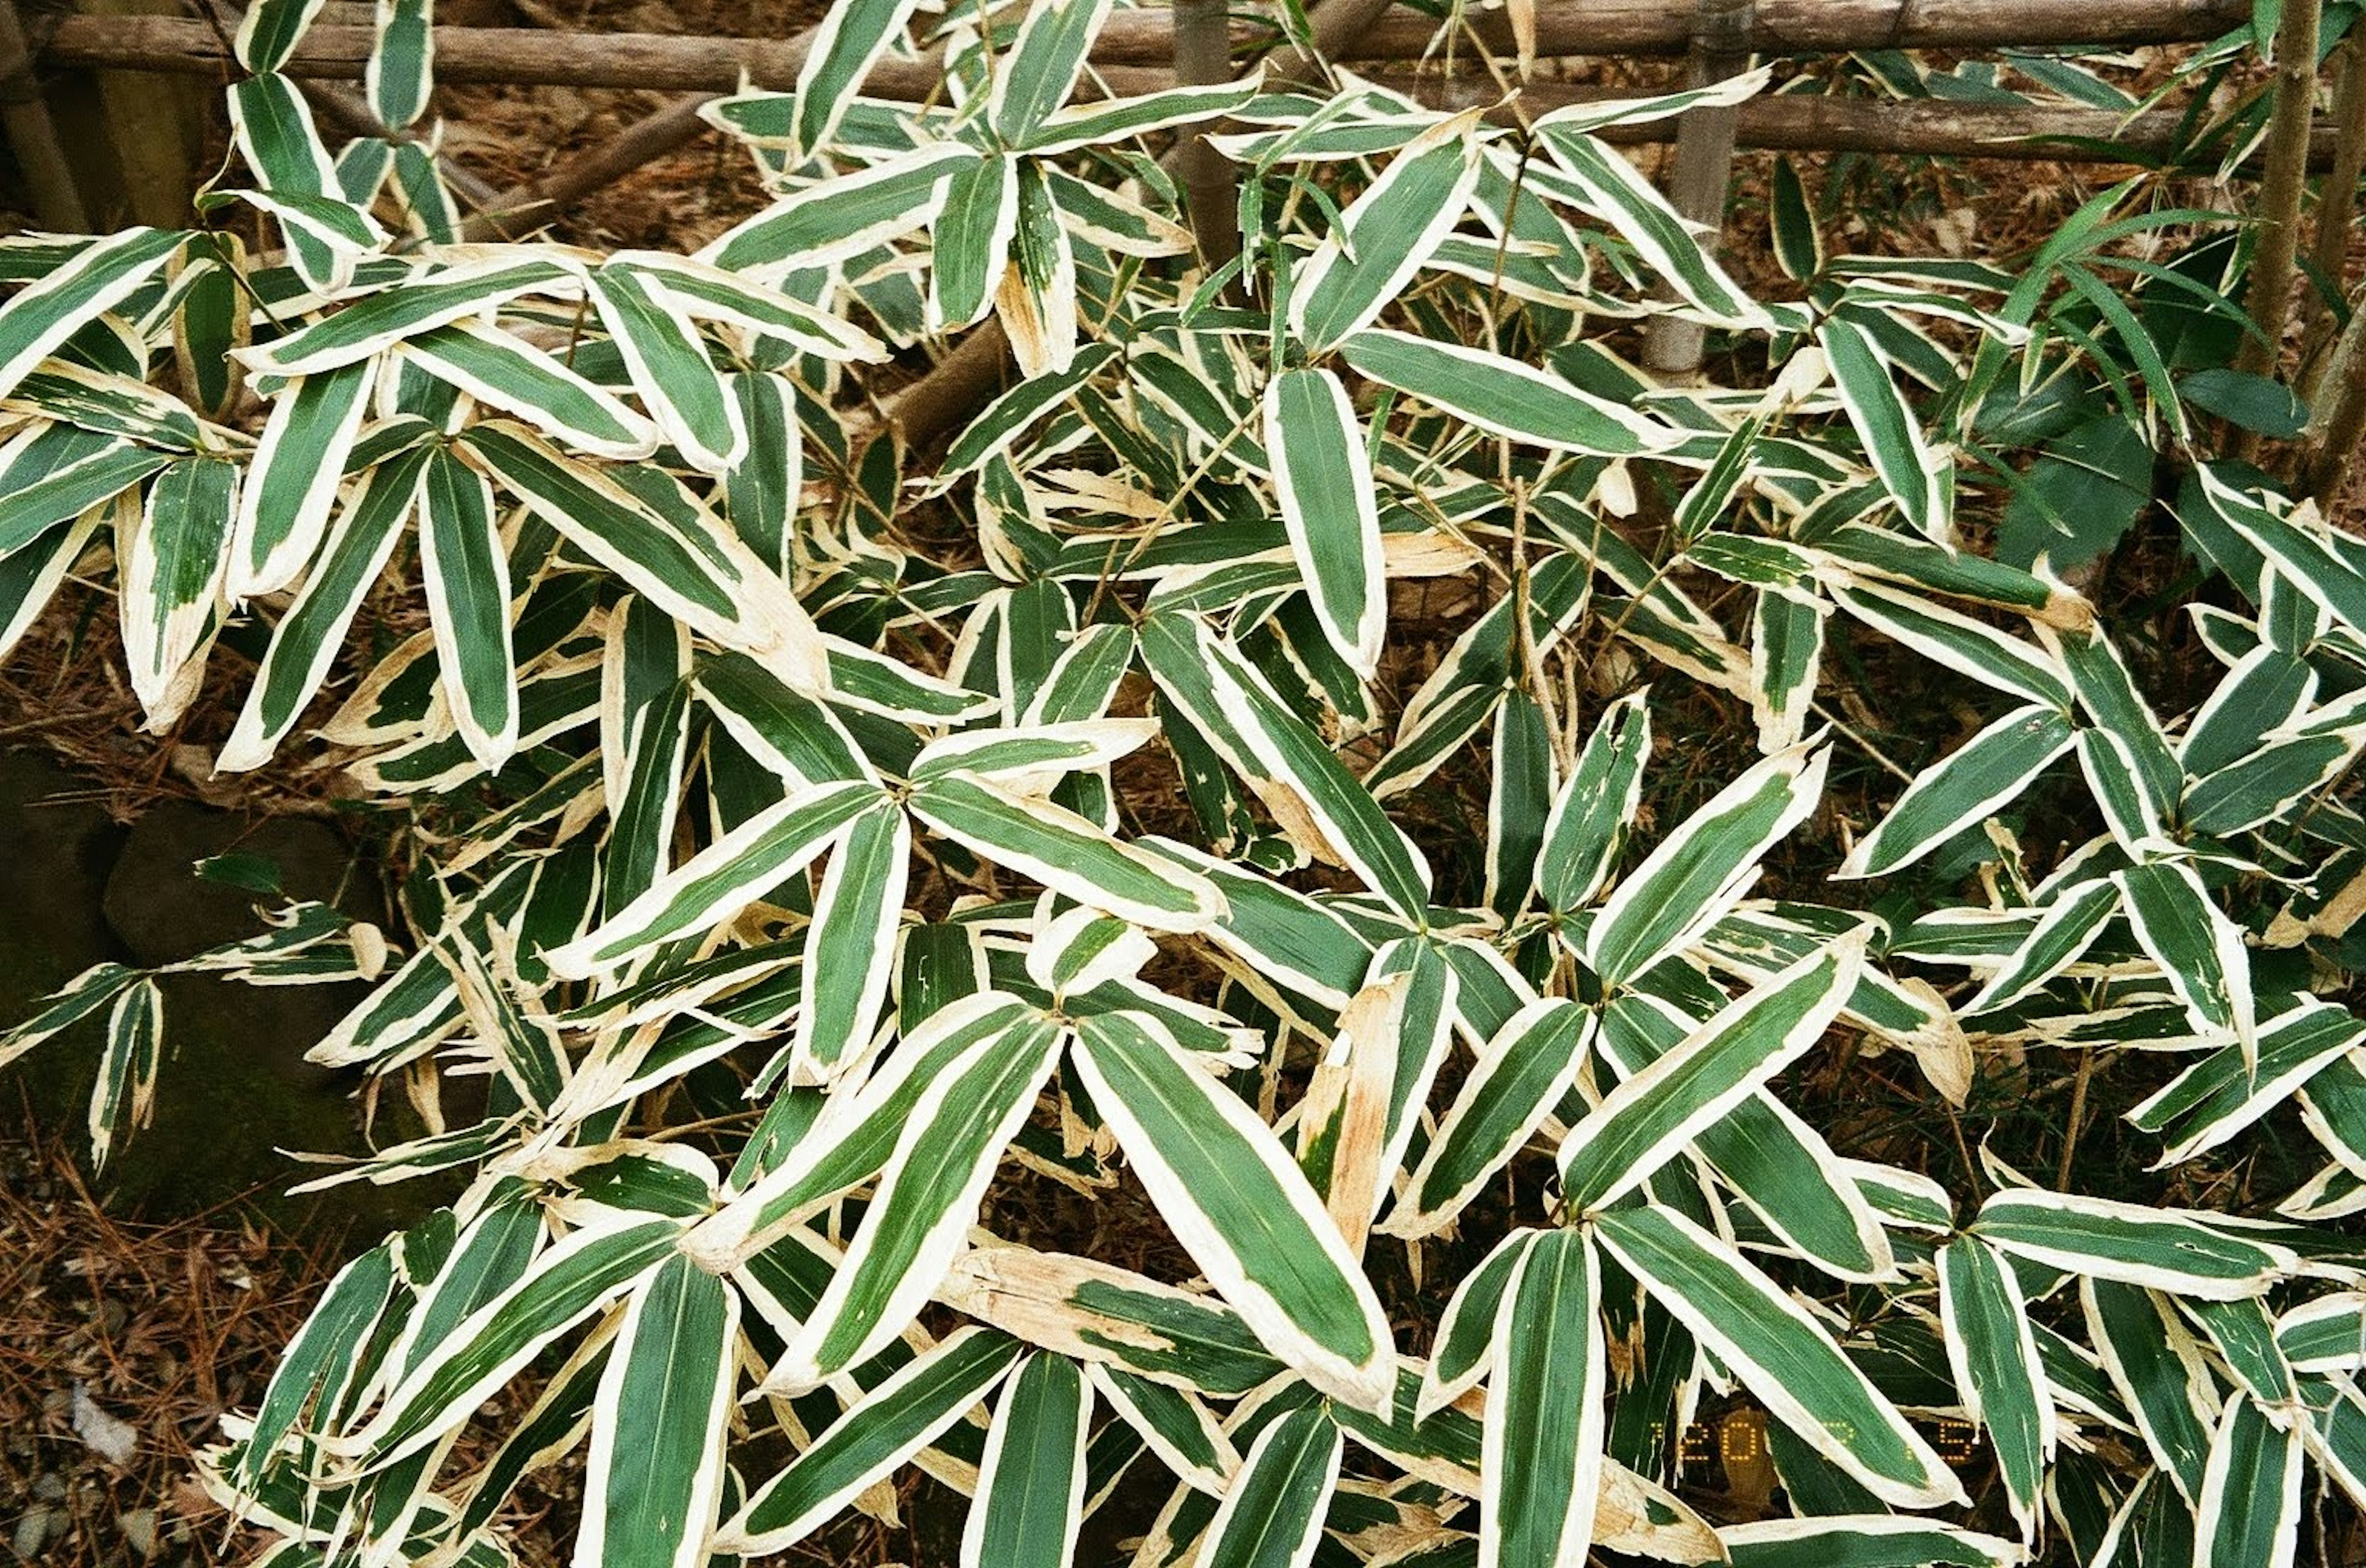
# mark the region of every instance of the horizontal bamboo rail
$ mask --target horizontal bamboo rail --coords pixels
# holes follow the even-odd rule
[[[2168,43],[2212,38],[2249,18],[2249,0],[1760,0],[1742,40],[1752,53],[1818,52],[1871,49]],[[557,34],[536,28],[436,28],[435,74],[445,83],[730,91],[745,73],[760,82],[786,85],[803,56],[783,39],[636,33]],[[62,21],[43,54],[52,63],[218,75],[235,69],[218,32],[207,22],[184,18],[74,16]],[[1585,0],[1539,10],[1537,51],[1546,56],[1683,54],[1690,48],[1691,7],[1661,0]],[[1092,55],[1104,69],[1149,68],[1164,80],[1174,51],[1173,21],[1163,11],[1133,9],[1110,17]],[[285,69],[293,76],[359,77],[374,43],[371,28],[321,25],[310,28]],[[1342,59],[1414,60],[1428,51],[1436,31],[1425,19],[1401,15],[1381,20],[1348,44]],[[941,81],[934,63],[889,62],[873,80],[869,90],[884,95],[926,93]],[[1504,51],[1512,43],[1500,12],[1488,12],[1471,23],[1471,40]],[[1236,23],[1231,36],[1236,51],[1275,42],[1271,28]]]

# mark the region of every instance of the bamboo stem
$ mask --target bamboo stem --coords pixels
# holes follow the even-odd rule
[[[2333,107],[2335,149],[2332,165],[2321,187],[2314,220],[2312,260],[2323,283],[2307,293],[2304,343],[2317,336],[2333,299],[2342,297],[2347,291],[2346,264],[2359,180],[2366,171],[2366,36],[2353,31],[2338,51]]]
[[[1736,148],[1738,116],[1734,106],[1703,106],[1680,115],[1669,198],[1678,213],[1688,221],[1722,230]],[[1703,85],[1734,75],[1748,66],[1749,54],[1738,47],[1749,31],[1752,0],[1697,0],[1691,85]],[[1643,355],[1645,367],[1664,376],[1687,377],[1699,370],[1707,334],[1701,323],[1672,315],[1653,317],[1646,328]]]
[[[8,96],[0,105],[0,125],[26,178],[37,221],[56,232],[86,233],[91,226],[67,156],[32,73],[32,64],[13,0],[0,0],[0,90]]]
[[[2267,153],[2267,176],[2259,202],[2261,231],[2244,305],[2260,335],[2245,339],[2236,357],[2236,368],[2272,377],[2278,365],[2287,321],[2317,81],[2318,5],[2313,0],[2285,6],[2276,39],[2274,102]],[[2240,432],[2235,441],[2236,456],[2248,457],[2258,445],[2255,433]]]
[[[1201,265],[1211,274],[1232,262],[1240,253],[1235,171],[1230,163],[1208,144],[1202,132],[1189,134],[1177,161],[1188,212]],[[1231,76],[1227,0],[1174,0],[1175,44],[1174,67],[1178,85],[1217,84]]]
[[[2328,503],[2342,491],[2361,442],[2366,440],[2366,289],[2350,299],[2351,315],[2335,347],[2318,385],[2322,388],[2304,434],[2306,459],[2301,493]]]

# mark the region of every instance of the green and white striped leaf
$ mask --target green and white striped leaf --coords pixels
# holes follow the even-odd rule
[[[1956,1010],[1966,1018],[2007,1008],[2024,998],[2079,961],[2121,906],[2119,886],[2105,877],[2076,882],[2056,891],[2036,924],[2002,967],[1985,983],[1979,992]]]
[[[242,601],[283,589],[305,570],[328,529],[341,479],[376,383],[380,360],[370,358],[296,378],[274,404],[243,483],[225,587],[231,599]]]
[[[1542,1233],[1529,1227],[1517,1227],[1494,1247],[1478,1267],[1462,1277],[1442,1314],[1414,1414],[1417,1422],[1455,1403],[1490,1373],[1496,1363],[1496,1333],[1500,1310],[1516,1280],[1527,1250]]]
[[[1603,907],[1587,932],[1585,960],[1608,987],[1624,984],[1697,938],[1740,899],[1755,876],[1760,857],[1808,816],[1820,797],[1831,751],[1803,743],[1767,758],[1743,773],[1669,834],[1619,885]]]
[[[825,149],[868,72],[904,30],[917,5],[917,0],[847,0],[828,7],[824,13],[797,78],[794,104],[792,152],[808,157]]]
[[[1386,621],[1386,580],[1376,494],[1365,435],[1336,378],[1324,369],[1280,371],[1268,384],[1262,403],[1265,438],[1271,458],[1283,522],[1318,621],[1333,649],[1364,679],[1376,672]]]
[[[1325,1512],[1337,1481],[1343,1451],[1342,1433],[1320,1404],[1302,1405],[1270,1421],[1258,1433],[1222,1503],[1205,1529],[1197,1562],[1204,1568],[1309,1568],[1321,1542]]]
[[[649,457],[662,437],[657,426],[613,395],[557,360],[502,332],[464,321],[405,338],[399,351],[403,359],[454,385],[481,403],[525,421],[566,447],[592,456],[625,461]]]
[[[1825,1329],[1741,1256],[1694,1222],[1665,1209],[1651,1207],[1604,1213],[1594,1221],[1594,1233],[1624,1266],[1791,1431],[1885,1502],[1910,1509],[1966,1500],[1944,1461],[1835,1345]]]
[[[326,0],[256,0],[241,18],[233,41],[233,51],[240,63],[252,73],[276,72],[288,59],[322,8]]]
[[[2300,1531],[2303,1423],[2289,1412],[2271,1413],[2247,1392],[2230,1393],[2220,1414],[2195,1517],[2196,1562],[2215,1568],[2290,1568],[2295,1559]]]
[[[2011,713],[1987,726],[1935,766],[1918,775],[1873,830],[1858,841],[1834,874],[1839,877],[1883,876],[1910,863],[1989,816],[2023,791],[2037,774],[2072,747],[2076,737],[2070,720],[2058,709],[2034,705]]]
[[[1480,1568],[1582,1562],[1589,1552],[1601,1482],[1607,1359],[1600,1308],[1600,1265],[1591,1237],[1582,1231],[1560,1230],[1540,1235],[1523,1251],[1494,1322],[1492,1372],[1482,1466]]]
[[[1714,324],[1755,331],[1771,329],[1774,319],[1741,288],[1671,206],[1628,159],[1604,142],[1568,125],[1539,123],[1539,136],[1566,179],[1546,186],[1552,194],[1574,200],[1584,211],[1613,227],[1657,271],[1692,308]]]
[[[1105,1362],[1093,1361],[1086,1369],[1092,1382],[1125,1423],[1138,1434],[1145,1444],[1187,1486],[1221,1498],[1241,1462],[1240,1457],[1205,1404],[1194,1394]]]
[[[749,1498],[710,1543],[712,1551],[753,1557],[781,1551],[806,1538],[855,1497],[928,1446],[990,1394],[1024,1352],[1019,1342],[989,1330],[963,1328],[875,1386]]]
[[[961,1544],[960,1568],[1068,1568],[1084,1517],[1087,1442],[1093,1400],[1092,1388],[1076,1363],[1066,1358],[1040,1352],[1030,1357],[1003,1386]]]
[[[2256,1063],[2259,1044],[2248,956],[2242,930],[2219,909],[2189,863],[2161,860],[2113,873],[2131,930],[2141,946],[2154,959],[2203,1037],[2216,1041],[2232,1037],[2240,1043],[2247,1062]]]
[[[85,243],[68,259],[16,293],[0,309],[0,397],[13,393],[20,381],[83,327],[118,304],[155,276],[176,254],[186,237],[179,231],[135,228]]]
[[[960,1248],[1006,1146],[1029,1114],[1063,1040],[1059,1029],[1038,1018],[982,1043],[932,1082],[914,1106],[852,1245],[833,1272],[827,1290],[767,1379],[766,1387],[794,1391],[810,1388],[877,1353],[906,1327],[929,1298]]]
[[[716,476],[729,472],[745,454],[748,437],[738,406],[711,361],[695,325],[667,309],[633,267],[611,264],[589,275],[590,296],[659,429],[693,468]]]
[[[442,447],[430,450],[419,493],[422,567],[443,685],[456,727],[472,753],[490,773],[504,767],[516,745],[519,721],[515,660],[511,639],[510,584],[490,486],[484,478]]]
[[[137,1129],[146,1126],[152,1116],[155,1086],[163,1050],[163,995],[155,980],[143,978],[118,993],[108,1014],[104,1044],[87,1120],[93,1172],[104,1172],[109,1155]]]
[[[1111,0],[1048,0],[1030,7],[1008,54],[997,62],[989,96],[986,117],[997,136],[1010,146],[1025,145],[1044,120],[1065,102],[1084,65],[1089,47],[1111,6]]]
[[[915,818],[996,863],[1079,901],[1155,931],[1194,931],[1222,917],[1222,896],[1202,876],[1102,833],[1096,824],[1047,800],[1024,797],[982,779],[953,774],[915,787],[907,802]]]
[[[308,376],[374,356],[430,330],[494,309],[525,293],[541,291],[580,276],[569,267],[545,259],[513,260],[503,256],[449,268],[380,291],[273,342],[242,352],[251,372],[295,377]]]
[[[1017,157],[991,155],[952,172],[941,213],[935,218],[930,307],[931,321],[940,332],[973,325],[992,308],[1008,262],[1020,218],[1020,166]]]
[[[1310,1185],[1270,1131],[1251,1110],[1127,1013],[1080,1020],[1075,1064],[1099,1113],[1110,1125],[1164,1219],[1203,1273],[1270,1348],[1323,1390],[1361,1409],[1386,1409],[1395,1387],[1394,1350],[1386,1318],[1369,1282]]]
[[[2248,1239],[2203,1213],[2032,1190],[2013,1190],[1992,1194],[1984,1203],[1973,1231],[2010,1254],[2072,1272],[2196,1298],[2230,1299],[2261,1294],[2278,1280],[2299,1270],[2299,1258],[2279,1242]]]
[[[33,434],[26,446],[16,448],[18,459],[0,471],[0,482],[7,482],[10,506],[0,517],[0,558],[11,558],[61,525],[88,516],[172,460],[165,454],[143,448],[128,440],[110,440],[61,426]],[[31,446],[45,434],[62,438],[36,457]]]
[[[247,700],[215,763],[217,772],[244,772],[265,763],[318,692],[362,602],[385,570],[423,479],[427,452],[413,449],[377,468],[337,518],[298,597],[274,631],[272,645],[250,687]]]
[[[722,234],[693,258],[751,276],[828,265],[868,251],[886,241],[912,232],[935,221],[946,199],[945,185],[957,170],[977,164],[982,154],[964,143],[950,141],[929,143],[862,170],[809,185]],[[857,7],[832,7],[833,17]],[[908,8],[917,0],[891,0]]]
[[[1341,355],[1358,374],[1413,396],[1493,434],[1557,450],[1603,457],[1636,457],[1664,449],[1681,439],[1678,431],[1516,360],[1458,344],[1443,343],[1392,331],[1367,328],[1340,344]]]
[[[1411,1239],[1429,1235],[1451,1221],[1485,1182],[1534,1136],[1566,1091],[1595,1024],[1593,1012],[1566,998],[1543,998],[1522,1007],[1486,1043],[1380,1232]]]
[[[2081,1281],[2080,1296],[2089,1334],[2112,1386],[2117,1391],[2147,1451],[2179,1494],[2190,1502],[2199,1500],[2219,1390],[2204,1365],[2201,1344],[2164,1298],[2147,1288],[2091,1277]]]
[[[202,457],[184,459],[166,468],[152,481],[125,565],[121,630],[132,686],[153,727],[166,721],[187,699],[175,691],[183,670],[207,642],[223,609],[223,581],[237,502],[238,467],[226,459]]]
[[[2056,1423],[2053,1398],[2029,1323],[2026,1305],[2011,1269],[1993,1249],[1975,1237],[1959,1237],[1939,1251],[1942,1327],[1955,1386],[1970,1418],[1989,1432],[2015,1518],[2027,1540],[2034,1528],[2041,1488],[2055,1447]]]
[[[886,995],[896,959],[896,932],[904,914],[912,837],[905,813],[885,803],[854,818],[831,848],[829,867],[817,896],[806,942],[802,996],[792,1046],[792,1080],[816,1076],[828,1079],[865,1051]]]
[[[634,1290],[598,1385],[583,1512],[573,1556],[576,1568],[697,1568],[707,1561],[706,1542],[722,1500],[724,1440],[738,1367],[739,1301],[737,1292],[677,1251]]]
[[[1461,216],[1477,180],[1479,168],[1478,111],[1468,111],[1439,122],[1405,145],[1376,180],[1341,212],[1338,223],[1295,274],[1287,318],[1290,329],[1311,355],[1329,351],[1369,324],[1391,302]]]
[[[1690,1142],[1819,1042],[1856,985],[1866,941],[1858,933],[1831,943],[1762,982],[1677,1045],[1621,1082],[1572,1130],[1558,1152],[1564,1203],[1572,1214],[1585,1215],[1629,1193]]]
[[[1871,464],[1903,516],[1917,530],[1944,544],[1952,533],[1952,477],[1948,454],[1928,443],[1916,412],[1897,388],[1891,361],[1871,332],[1856,321],[1835,314],[1817,330],[1846,415],[1863,443]]]
[[[1845,1515],[1763,1521],[1725,1527],[1717,1533],[1734,1568],[1929,1568],[1942,1564],[1958,1568],[2015,1568],[2030,1555],[2023,1548],[1999,1537],[1913,1517],[1880,1515]]]
[[[879,799],[877,789],[863,783],[836,783],[799,790],[736,828],[666,875],[618,914],[581,938],[542,954],[554,975],[580,979],[616,966],[665,942],[725,922],[820,855],[849,824]]]

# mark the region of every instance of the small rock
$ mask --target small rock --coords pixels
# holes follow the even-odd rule
[[[18,1561],[32,1563],[39,1559],[41,1550],[49,1537],[53,1510],[37,1505],[19,1517],[12,1533],[11,1546]]]
[[[36,1480],[33,1489],[36,1498],[46,1503],[62,1502],[67,1495],[68,1487],[64,1477],[52,1472],[44,1473]]]
[[[157,1511],[152,1508],[140,1508],[118,1515],[117,1523],[127,1542],[142,1560],[154,1557],[157,1542]]]
[[[137,1428],[102,1409],[89,1394],[86,1383],[76,1382],[73,1394],[73,1427],[78,1437],[112,1467],[119,1470],[127,1468],[139,1449]]]

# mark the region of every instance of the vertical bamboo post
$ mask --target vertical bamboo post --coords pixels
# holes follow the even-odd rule
[[[1201,263],[1212,274],[1238,257],[1240,247],[1234,175],[1229,162],[1209,145],[1202,131],[1189,131],[1179,159],[1188,213]],[[1179,85],[1215,85],[1230,80],[1228,0],[1174,0],[1174,70]]]
[[[2300,211],[2304,190],[2309,138],[2316,92],[2320,0],[2299,0],[2283,7],[2275,42],[2273,102],[2264,184],[2259,200],[2259,235],[2244,306],[2259,335],[2245,337],[2236,357],[2236,368],[2273,378],[2279,367],[2297,251]],[[2256,455],[2260,440],[2255,431],[2235,431],[2232,443],[2233,455],[2247,461]]]
[[[2353,30],[2338,51],[2333,104],[2336,141],[2333,166],[2323,180],[2314,219],[2312,261],[2324,282],[2308,292],[2304,338],[2314,338],[2329,311],[2329,298],[2340,298],[2347,291],[2346,261],[2356,207],[2356,190],[2361,174],[2366,174],[2366,34]]]
[[[2362,440],[2366,442],[2366,289],[2350,299],[2351,313],[2319,380],[2319,392],[2304,436],[2305,459],[2300,493],[2329,503],[2343,488]]]
[[[1671,203],[1686,221],[1721,228],[1729,187],[1736,141],[1737,109],[1729,107],[1698,107],[1686,111],[1680,119],[1669,193]],[[1735,74],[1747,65],[1752,0],[1696,0],[1689,75],[1694,85],[1702,85]],[[1662,315],[1647,325],[1643,355],[1646,367],[1662,375],[1688,376],[1699,370],[1705,344],[1705,330],[1699,323]]]
[[[91,228],[70,163],[42,96],[13,0],[0,0],[0,126],[26,178],[35,220],[46,229],[62,233],[84,233]]]

